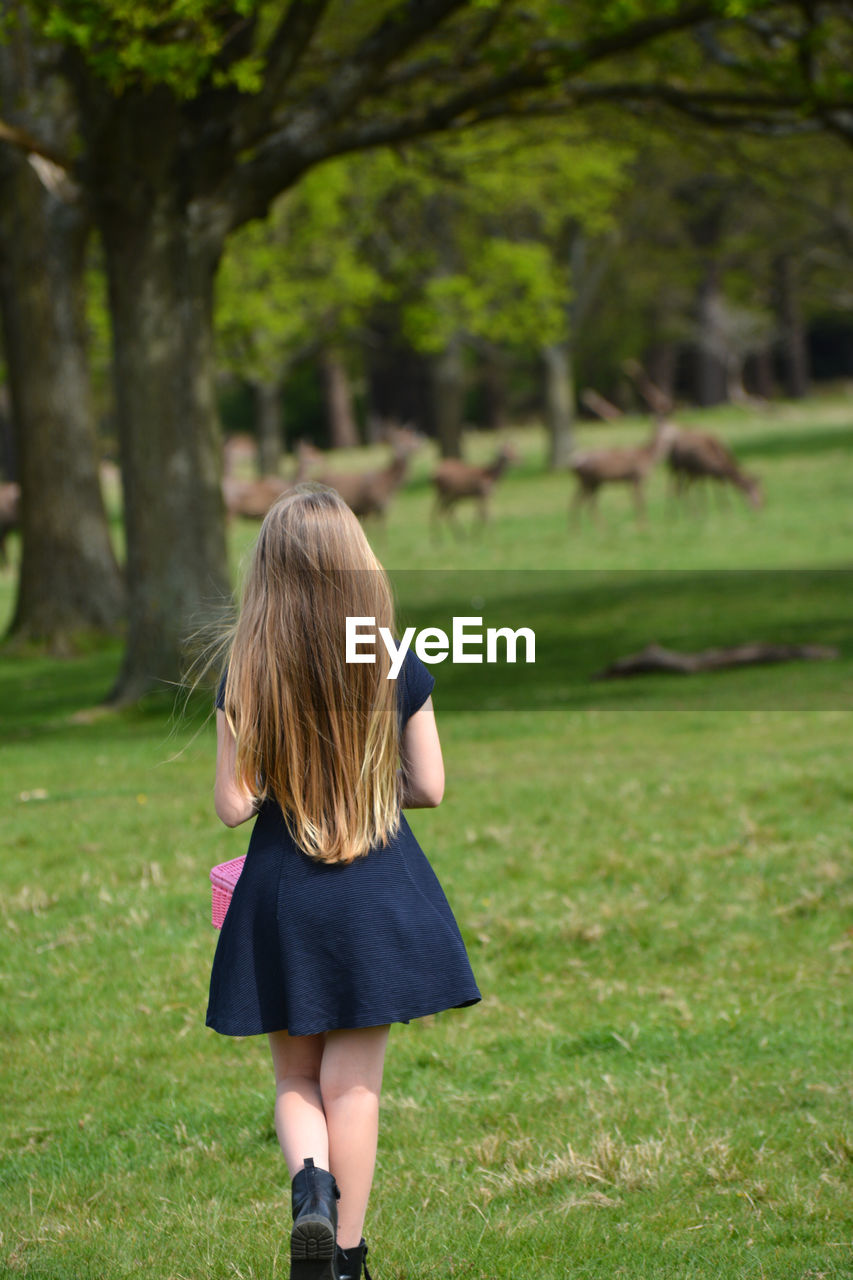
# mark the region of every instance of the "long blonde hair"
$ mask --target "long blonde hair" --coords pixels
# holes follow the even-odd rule
[[[387,840],[400,826],[397,770],[399,751],[395,681],[387,679],[390,662],[384,645],[377,645],[376,664],[345,662],[345,617],[370,616],[394,633],[393,603],[388,580],[354,515],[334,490],[305,484],[278,500],[264,519],[244,584],[241,609],[231,649],[224,695],[224,711],[236,739],[236,778],[260,800],[274,799],[282,810],[295,841],[304,852],[325,863],[348,862]]]

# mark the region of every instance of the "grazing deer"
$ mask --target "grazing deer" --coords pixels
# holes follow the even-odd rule
[[[578,484],[570,509],[570,517],[578,517],[583,506],[589,506],[592,513],[596,512],[598,490],[605,484],[622,483],[631,485],[638,522],[645,514],[644,491],[645,483],[651,470],[664,455],[676,429],[672,423],[659,421],[649,442],[641,446],[590,450],[576,453],[569,461],[569,469],[575,474]]]
[[[453,522],[453,516],[460,501],[470,498],[477,502],[481,522],[488,520],[491,494],[497,482],[507,468],[518,461],[518,455],[512,444],[506,444],[500,450],[493,461],[487,466],[478,466],[456,459],[448,458],[441,461],[431,478],[437,495],[433,511],[433,521],[445,514]]]
[[[730,484],[742,491],[752,507],[757,508],[763,506],[763,492],[760,480],[755,476],[742,471],[731,453],[721,440],[712,434],[679,428],[669,444],[667,461],[676,495],[683,495],[699,481],[712,480],[722,484]]]
[[[311,468],[321,457],[320,452],[307,442],[299,441],[296,446],[296,469],[289,480],[272,474],[255,480],[245,480],[226,474],[221,482],[227,515],[251,519],[263,519],[272,505],[280,496],[307,479]]]
[[[4,565],[8,563],[8,558],[5,544],[8,533],[18,527],[20,522],[21,492],[20,485],[14,482],[0,483],[0,564]]]
[[[223,495],[228,516],[262,520],[274,502],[291,486],[289,481],[277,476],[265,476],[255,480],[246,480],[225,476],[222,483]]]
[[[336,472],[320,470],[314,477],[318,482],[334,488],[358,517],[377,516],[384,519],[391,499],[403,484],[408,473],[411,458],[423,445],[423,436],[408,427],[386,429],[385,438],[391,443],[392,455],[390,462],[383,468],[360,472]]]

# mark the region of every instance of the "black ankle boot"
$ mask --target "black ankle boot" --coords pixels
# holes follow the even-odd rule
[[[291,1235],[291,1280],[335,1280],[335,1262],[338,1188],[330,1172],[315,1167],[312,1158],[306,1158],[304,1167],[293,1180],[292,1187],[293,1228]]]
[[[360,1245],[344,1250],[337,1246],[336,1253],[336,1280],[359,1280],[362,1276],[362,1267],[365,1280],[371,1280],[366,1264],[367,1246],[362,1238]]]

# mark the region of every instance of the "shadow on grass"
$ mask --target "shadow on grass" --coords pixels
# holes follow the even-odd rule
[[[535,632],[535,664],[525,663],[523,642],[519,641],[516,664],[506,663],[503,643],[498,646],[498,663],[469,665],[442,663],[432,668],[438,680],[442,710],[537,709],[560,706],[582,708],[831,709],[853,706],[853,572],[837,570],[815,571],[574,572],[542,571],[400,573],[392,575],[399,603],[400,626],[437,627],[451,635],[454,617],[482,618],[482,625],[469,627],[475,633],[489,627],[529,628]],[[838,660],[735,669],[691,676],[655,675],[600,682],[593,677],[615,659],[655,643],[685,652],[752,642],[835,645],[841,653]]]
[[[102,705],[116,679],[122,656],[120,646],[116,645],[81,656],[64,659],[6,654],[0,657],[0,705],[2,709],[2,740],[7,743],[32,737],[37,734],[65,735],[87,733],[87,741],[112,740],[144,723],[161,725],[165,740],[173,729],[193,731],[211,714],[213,692],[209,689],[199,690],[187,701],[184,693],[171,687],[150,694],[134,707],[115,713]]]
[[[805,457],[836,452],[853,453],[853,409],[851,409],[851,424],[843,427],[825,428],[744,438],[737,441],[736,452],[739,459],[782,459],[790,457]]]
[[[537,571],[405,571],[392,574],[398,601],[400,627],[437,627],[451,634],[454,617],[481,617],[480,632],[489,627],[531,628],[535,634],[535,663],[526,664],[522,642],[515,665],[507,664],[501,641],[496,664],[460,665],[446,661],[432,668],[438,682],[436,697],[442,711],[536,710],[549,709],[702,710],[851,709],[853,701],[853,571],[770,571],[618,572],[541,570]],[[15,657],[0,658],[0,701],[5,742],[41,734],[88,733],[89,740],[118,738],[145,722],[162,724],[163,734],[194,732],[211,713],[212,690],[198,690],[184,707],[181,692],[167,688],[128,711],[100,716],[98,708],[114,680],[121,656],[118,648],[68,660]],[[611,662],[652,642],[687,651],[749,642],[830,644],[840,650],[839,660],[743,668],[692,676],[653,675],[624,680],[596,681],[593,675]]]

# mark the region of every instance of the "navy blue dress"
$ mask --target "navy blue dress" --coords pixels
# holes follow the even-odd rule
[[[397,834],[386,844],[347,864],[324,864],[304,854],[290,835],[279,806],[270,800],[261,807],[252,832],[245,864],[223,924],[213,962],[207,1024],[224,1035],[246,1036],[285,1029],[292,1035],[308,1035],[333,1029],[366,1027],[407,1021],[450,1008],[474,1004],[481,998],[456,921],[435,874],[403,816]],[[410,649],[397,682],[397,705],[401,725],[427,701],[435,682],[429,671]],[[223,686],[216,703],[221,707]]]

